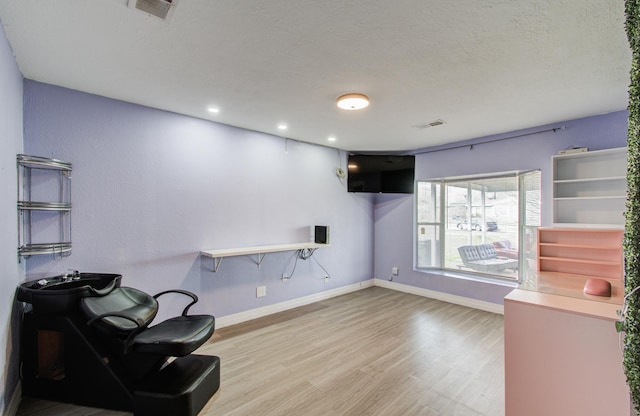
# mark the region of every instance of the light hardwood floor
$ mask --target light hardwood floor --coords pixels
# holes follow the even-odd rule
[[[381,288],[374,287],[217,331],[209,342],[197,352],[221,356],[221,386],[199,415],[224,416],[332,416],[337,415],[424,416],[500,416],[504,414],[503,316]],[[20,416],[90,415],[95,416],[131,415],[127,413],[102,410],[24,398],[18,412]]]

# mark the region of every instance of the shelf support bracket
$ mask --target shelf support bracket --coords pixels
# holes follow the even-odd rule
[[[257,264],[259,270],[261,265],[261,264],[266,254],[267,253],[257,253]]]
[[[223,257],[213,257],[213,264],[214,266],[212,271],[215,272],[217,272],[219,268],[222,261]]]

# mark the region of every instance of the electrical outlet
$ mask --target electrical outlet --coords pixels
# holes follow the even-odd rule
[[[394,276],[398,276],[399,274],[399,268],[397,267],[392,267],[392,275]]]
[[[330,276],[326,275],[324,277],[324,282],[327,283],[328,283]]]
[[[266,286],[258,286],[256,289],[256,297],[258,298],[266,296]]]
[[[283,284],[284,282],[284,281],[289,279],[291,277],[288,274],[284,273],[282,275],[281,281],[282,279]]]

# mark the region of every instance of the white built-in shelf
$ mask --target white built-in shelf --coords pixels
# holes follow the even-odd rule
[[[575,197],[557,197],[553,199],[556,200],[596,200],[600,199],[603,200],[610,200],[621,199],[622,201],[626,200],[626,196],[579,196]]]
[[[562,179],[556,180],[553,182],[557,184],[570,183],[593,183],[611,181],[626,180],[626,176],[611,176],[609,177],[599,177],[601,178],[595,177],[590,178],[570,179]]]
[[[610,149],[552,156],[553,176],[553,203],[554,225],[566,227],[611,227],[622,228],[624,224],[624,215],[627,185],[626,180],[626,170],[627,148]]]
[[[311,242],[306,242],[304,243],[298,243],[274,245],[268,245],[248,247],[224,249],[216,249],[201,251],[201,256],[213,258],[214,262],[213,272],[217,272],[224,257],[241,256],[257,254],[257,262],[258,268],[267,253],[302,250],[307,249],[314,249],[327,247],[331,244],[322,244]]]

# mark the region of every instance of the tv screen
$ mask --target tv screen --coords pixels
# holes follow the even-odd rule
[[[349,155],[348,160],[348,192],[379,193],[414,193],[414,185],[415,157],[412,155]]]

